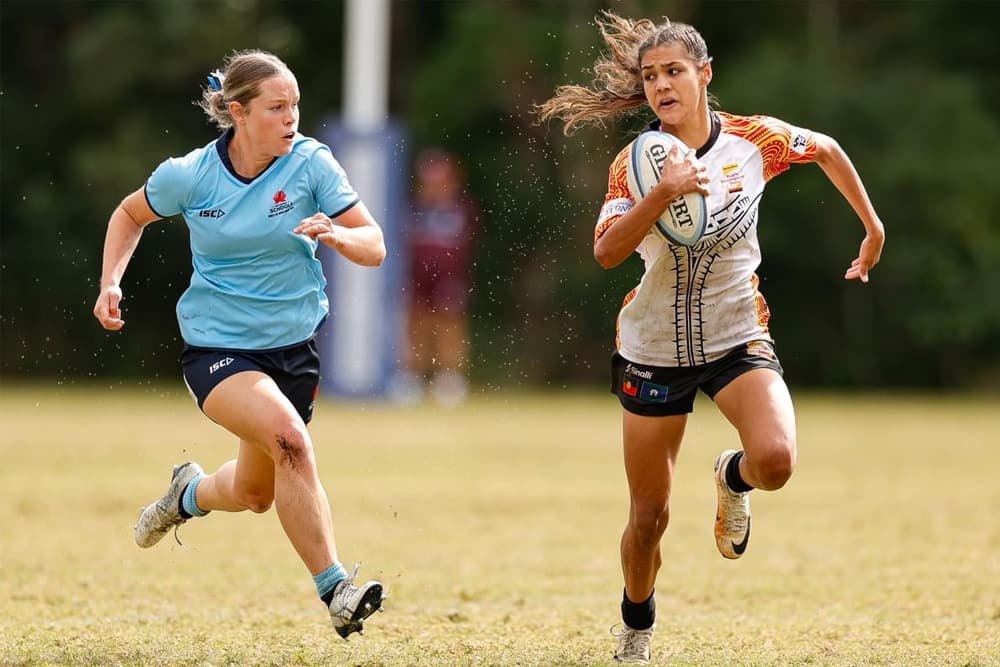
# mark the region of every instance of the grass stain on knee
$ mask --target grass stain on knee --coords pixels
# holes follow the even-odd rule
[[[277,443],[281,453],[282,464],[283,463],[293,470],[297,469],[298,464],[301,456],[301,449],[294,446],[286,437],[278,435],[277,438]]]

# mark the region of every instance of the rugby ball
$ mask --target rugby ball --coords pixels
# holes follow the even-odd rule
[[[648,131],[639,135],[631,145],[627,168],[628,188],[637,201],[643,198],[659,181],[663,165],[671,146],[676,145],[682,156],[691,149],[673,135],[658,131]],[[705,197],[696,191],[679,196],[670,202],[663,214],[656,220],[654,227],[667,241],[682,245],[690,246],[697,242],[703,235],[707,218],[707,203]]]

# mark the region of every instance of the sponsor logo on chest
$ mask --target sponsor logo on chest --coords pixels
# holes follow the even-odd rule
[[[723,176],[722,181],[730,194],[742,192],[743,188],[743,174],[739,164],[732,163],[722,166],[722,172]]]
[[[287,195],[283,190],[279,189],[273,196],[273,204],[270,208],[268,214],[268,218],[272,218],[286,213],[294,209],[295,203],[291,201],[287,201]]]

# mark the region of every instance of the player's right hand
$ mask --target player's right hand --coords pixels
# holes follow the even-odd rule
[[[695,157],[695,151],[691,150],[683,155],[675,144],[669,150],[663,165],[659,182],[656,187],[674,196],[669,196],[668,201],[672,200],[677,196],[692,192],[697,192],[707,197],[710,192],[708,188],[709,179],[706,166]]]
[[[120,303],[122,299],[122,290],[116,285],[111,285],[102,289],[94,308],[94,314],[100,323],[106,330],[115,331],[120,330],[125,324],[121,317]]]

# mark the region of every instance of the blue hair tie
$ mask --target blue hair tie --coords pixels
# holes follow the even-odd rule
[[[223,74],[218,70],[216,70],[207,75],[207,78],[210,88],[215,91],[222,91],[225,78]]]

